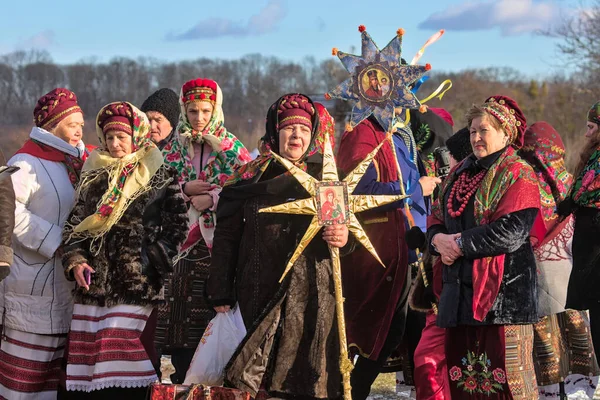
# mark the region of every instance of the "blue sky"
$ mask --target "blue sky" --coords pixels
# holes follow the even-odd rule
[[[431,63],[434,71],[456,71],[468,68],[496,66],[514,67],[531,78],[562,71],[554,39],[535,35],[534,31],[558,24],[583,3],[579,0],[383,0],[379,1],[337,0],[259,0],[187,1],[130,0],[76,1],[65,0],[50,2],[13,1],[3,5],[3,18],[0,27],[0,54],[34,47],[48,50],[56,63],[70,63],[94,57],[99,61],[106,61],[115,56],[152,57],[162,61],[174,61],[202,57],[233,59],[251,53],[260,53],[290,60],[299,60],[308,55],[320,60],[331,56],[331,47],[360,53],[360,38],[357,27],[363,23],[379,47],[383,48],[401,26],[405,30],[403,56],[409,60],[427,39],[440,28],[446,29],[445,36],[427,49],[421,61]]]

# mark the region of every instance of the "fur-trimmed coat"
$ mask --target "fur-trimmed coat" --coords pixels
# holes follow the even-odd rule
[[[74,280],[72,269],[78,264],[85,262],[96,271],[92,276],[89,292],[79,287],[75,289],[75,303],[110,307],[118,304],[139,305],[155,305],[163,300],[163,280],[165,275],[172,270],[172,261],[187,234],[187,209],[177,179],[176,172],[173,168],[163,165],[152,179],[158,189],[151,189],[134,200],[120,219],[105,236],[101,247],[96,255],[90,253],[88,240],[77,242],[68,240],[73,227],[88,216],[93,214],[108,185],[108,174],[102,175],[88,186],[81,194],[68,220],[69,223],[64,232],[64,248],[63,263],[67,279]]]

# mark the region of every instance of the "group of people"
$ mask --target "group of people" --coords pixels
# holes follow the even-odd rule
[[[560,398],[581,389],[591,398],[600,373],[594,350],[600,348],[600,295],[596,295],[600,193],[600,104],[588,111],[587,146],[573,175],[566,170],[562,138],[546,121],[530,125],[514,99],[496,95],[466,111],[467,127],[452,135],[452,118],[443,109],[404,110],[393,118],[408,120],[407,113],[413,113],[411,124],[396,123],[391,138],[372,116],[341,135],[336,157],[340,173],[348,174],[383,141],[381,148],[359,182],[353,194],[408,195],[405,199],[357,215],[385,268],[338,223],[323,227],[320,240],[312,240],[280,283],[288,260],[303,238],[312,216],[258,212],[264,208],[311,196],[272,154],[277,154],[319,180],[322,174],[324,141],[335,136],[335,123],[324,106],[297,92],[284,95],[269,108],[258,157],[253,159],[240,140],[225,128],[220,86],[213,80],[200,78],[185,82],[179,94],[164,88],[150,95],[140,108],[126,101],[110,102],[98,112],[95,122],[98,147],[83,145],[84,114],[73,91],[57,87],[37,100],[31,136],[7,164],[13,168],[0,173],[0,304],[2,336],[0,340],[0,399],[146,398],[149,385],[161,380],[160,356],[168,353],[175,369],[170,381],[181,384],[204,332],[214,315],[238,307],[248,332],[224,370],[225,385],[249,392],[254,397],[338,399],[343,397],[339,334],[330,246],[340,248],[347,339],[353,363],[350,381],[353,399],[367,399],[374,381],[400,348],[408,349],[414,381],[417,399],[519,399]],[[448,176],[437,177],[430,153],[445,142],[450,152],[452,168]],[[330,190],[324,207],[335,221],[339,211]]]

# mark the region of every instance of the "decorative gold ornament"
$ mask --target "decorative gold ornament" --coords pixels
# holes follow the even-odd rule
[[[380,148],[387,140],[382,141],[343,181],[339,181],[334,155],[328,134],[324,145],[322,181],[319,181],[286,159],[272,152],[273,157],[282,164],[298,181],[311,197],[261,209],[260,212],[307,215],[313,215],[311,223],[290,259],[282,276],[280,282],[284,279],[300,255],[324,225],[341,224],[347,225],[349,230],[356,238],[378,261],[385,268],[355,214],[404,199],[408,195],[353,195],[352,193]],[[351,399],[350,372],[354,366],[348,357],[345,321],[344,317],[341,269],[339,248],[329,245],[332,262],[340,347],[340,370],[342,374],[344,395],[344,399]],[[330,192],[333,192],[333,200],[328,202]],[[335,199],[340,203],[335,205]]]

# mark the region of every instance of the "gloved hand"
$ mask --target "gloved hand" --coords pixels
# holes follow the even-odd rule
[[[567,198],[557,205],[557,213],[559,216],[561,220],[563,220],[574,212],[577,206],[575,202],[571,196],[568,196]]]

